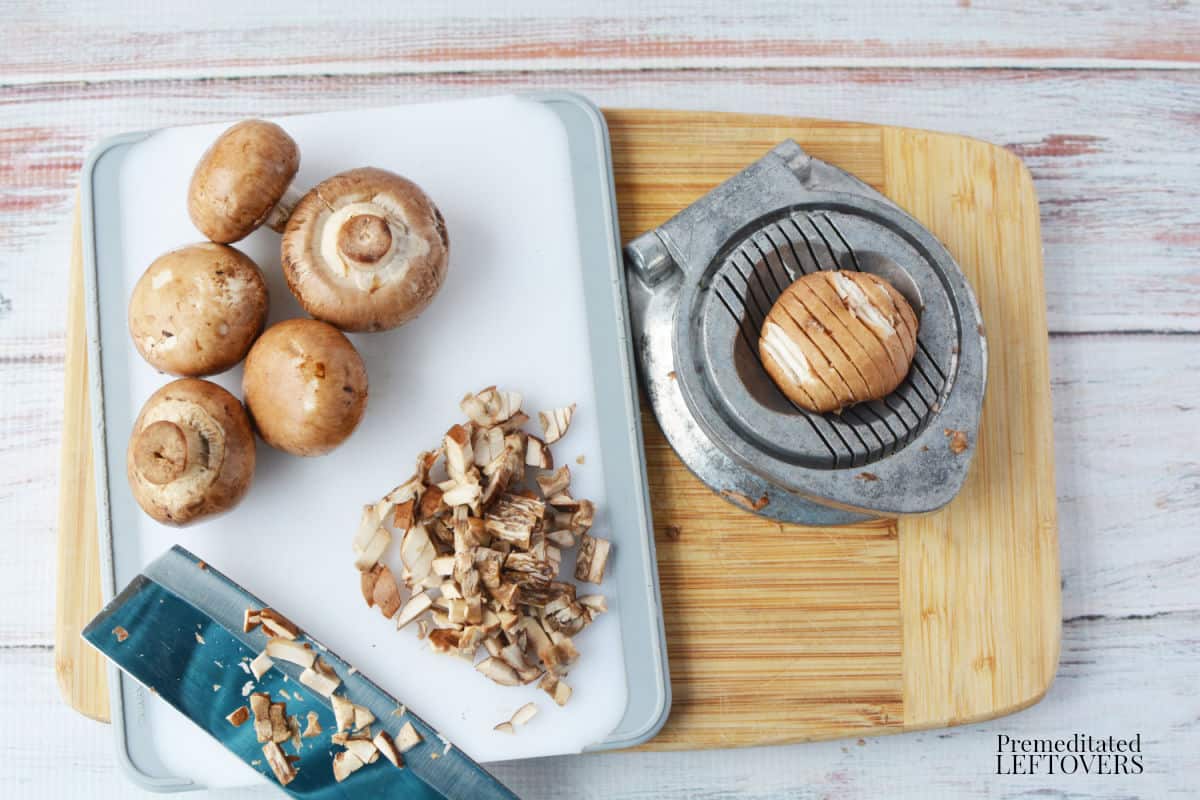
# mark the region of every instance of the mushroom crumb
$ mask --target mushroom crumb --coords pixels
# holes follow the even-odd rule
[[[769,504],[769,498],[765,492],[759,499],[755,500],[740,492],[729,489],[720,491],[720,495],[730,501],[749,510],[757,512]]]
[[[317,712],[311,710],[307,712],[306,721],[306,726],[302,734],[302,738],[312,738],[321,734],[323,729],[319,722],[319,716]]]
[[[117,626],[111,631],[119,643],[125,642],[129,635],[128,630],[121,626]]]
[[[522,395],[490,387],[462,399],[460,406],[468,420],[450,427],[436,449],[417,454],[416,472],[377,502],[366,505],[352,544],[364,602],[396,620],[397,629],[413,625],[434,651],[467,659],[480,674],[503,686],[520,686],[538,682],[561,705],[572,692],[560,678],[579,656],[572,639],[608,608],[602,594],[577,598],[577,585],[560,576],[565,551],[578,547],[574,575],[579,582],[602,583],[611,550],[610,540],[588,534],[596,518],[596,504],[572,495],[570,467],[555,467],[550,445],[565,435],[577,406],[573,404],[539,414],[542,437],[521,430],[530,417],[521,410]],[[382,563],[391,540],[397,540],[404,569],[393,576]],[[396,744],[405,750],[404,730]]]
[[[239,727],[245,723],[250,717],[250,709],[245,706],[241,706],[226,716],[226,720],[234,727]]]
[[[963,453],[968,449],[969,445],[968,438],[965,432],[947,428],[943,432],[949,439],[949,449],[956,455]]]

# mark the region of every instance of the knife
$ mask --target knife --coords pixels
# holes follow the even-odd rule
[[[260,632],[243,633],[243,614],[247,608],[260,609],[268,606],[209,565],[177,545],[151,563],[84,628],[81,636],[122,670],[178,710],[276,786],[280,786],[257,739],[252,720],[235,727],[225,717],[236,709],[248,705],[250,692],[266,692],[277,703],[287,696],[286,713],[304,724],[309,711],[315,711],[324,733],[301,741],[295,779],[281,788],[291,796],[317,800],[349,800],[353,798],[412,798],[416,800],[515,800],[515,795],[431,727],[317,641],[301,633],[297,640],[311,644],[321,660],[333,668],[343,684],[334,692],[373,712],[372,732],[385,730],[395,739],[404,723],[412,723],[422,741],[403,754],[404,768],[398,769],[381,756],[338,783],[333,777],[330,735],[338,729],[330,700],[299,682],[301,667],[279,660],[256,682],[245,666],[265,648],[267,638]],[[291,743],[279,745],[288,756],[294,754]]]

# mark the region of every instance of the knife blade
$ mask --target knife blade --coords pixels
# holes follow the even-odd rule
[[[178,710],[277,787],[251,722],[235,727],[225,717],[248,702],[251,691],[269,693],[275,703],[287,698],[286,713],[303,721],[314,710],[325,734],[301,740],[296,776],[283,790],[292,796],[320,800],[381,798],[513,800],[516,796],[439,733],[322,644],[302,633],[297,640],[310,643],[324,662],[333,668],[343,683],[336,692],[374,713],[373,733],[384,729],[395,738],[403,725],[410,721],[423,740],[403,755],[405,768],[399,770],[382,757],[360,768],[339,784],[333,777],[330,734],[337,730],[331,701],[298,682],[301,667],[279,660],[256,682],[245,665],[265,648],[266,638],[259,632],[243,633],[244,609],[270,607],[182,547],[175,546],[150,564],[85,627],[81,636],[122,670]],[[291,756],[292,744],[280,745]]]

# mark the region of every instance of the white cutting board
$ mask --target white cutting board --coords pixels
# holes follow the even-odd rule
[[[225,124],[164,130],[132,146],[121,164],[116,199],[121,258],[97,262],[105,411],[116,586],[123,586],[149,561],[178,542],[277,608],[425,719],[472,757],[482,762],[577,752],[613,731],[626,708],[627,691],[618,614],[605,614],[575,639],[582,656],[567,678],[575,693],[564,709],[535,687],[497,687],[460,659],[431,653],[410,629],[400,632],[362,601],[351,546],[363,502],[373,502],[412,473],[415,454],[436,444],[449,426],[463,417],[456,406],[463,393],[493,384],[525,393],[528,413],[576,402],[579,408],[566,438],[554,447],[556,461],[572,466],[572,492],[598,502],[595,534],[609,538],[566,132],[557,116],[532,99],[503,97],[278,119],[302,149],[296,185],[304,189],[341,170],[367,165],[390,169],[413,179],[427,191],[446,217],[451,245],[447,281],[431,306],[418,320],[396,331],[350,336],[366,362],[371,393],[364,421],[349,440],[327,457],[295,458],[259,444],[255,484],[235,511],[181,530],[162,526],[137,511],[124,478],[124,444],[143,400],[168,380],[139,358],[125,329],[125,305],[134,282],[153,259],[170,249],[201,239],[186,213],[186,191],[193,165]],[[129,755],[142,772],[190,778],[206,786],[246,785],[260,778],[166,704],[149,696],[127,706]],[[264,228],[237,245],[263,268],[271,291],[271,322],[303,315],[280,274],[278,234]],[[529,700],[542,712],[514,737],[491,728]],[[214,379],[240,397],[240,367]],[[394,571],[400,566],[395,543],[387,559]],[[235,666],[228,679],[243,682],[246,676]],[[574,555],[565,555],[563,573],[573,570]],[[619,601],[605,585],[614,612]]]

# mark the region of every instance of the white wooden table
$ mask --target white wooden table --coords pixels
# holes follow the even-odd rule
[[[0,797],[142,797],[117,771],[109,727],[85,720],[61,703],[52,671],[53,568],[69,220],[83,157],[96,140],[119,130],[550,87],[577,89],[603,105],[711,109],[864,120],[965,133],[1003,144],[1028,161],[1041,197],[1051,340],[1063,577],[1063,648],[1058,680],[1040,706],[986,725],[877,739],[735,751],[585,756],[503,765],[494,771],[524,797],[715,798],[925,796],[1161,797],[1193,794],[1200,769],[1200,150],[1200,8],[1187,1],[988,3],[899,0],[831,10],[783,2],[689,4],[673,2],[536,3],[389,4],[207,1],[160,12],[161,3],[0,2],[0,543]],[[1137,776],[995,776],[996,735],[1055,737],[1076,733],[1143,737],[1147,772]]]

